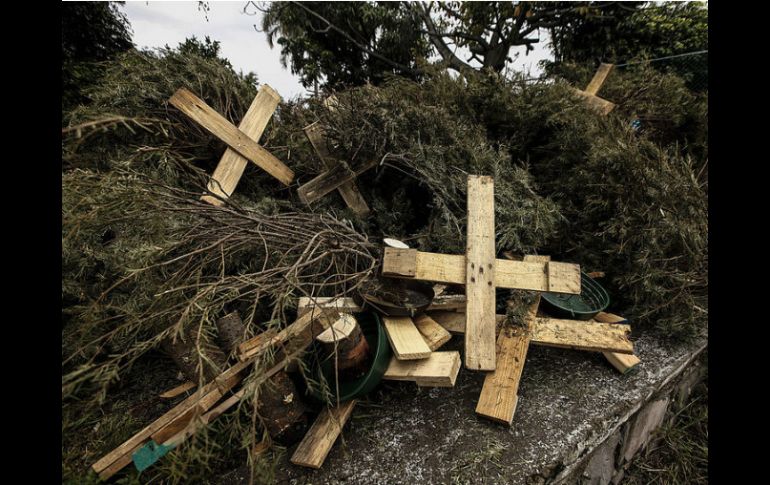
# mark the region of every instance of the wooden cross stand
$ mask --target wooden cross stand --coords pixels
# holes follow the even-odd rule
[[[586,103],[601,114],[606,115],[615,108],[615,104],[597,96],[599,90],[614,67],[612,64],[601,63],[597,71],[585,90],[575,89],[575,92],[585,99]]]
[[[169,100],[170,103],[205,129],[228,145],[208,185],[208,190],[217,196],[205,195],[200,199],[219,207],[232,195],[249,161],[251,161],[288,187],[294,179],[294,172],[272,154],[257,143],[280,101],[280,97],[275,90],[265,84],[261,88],[238,127],[236,127],[203,101],[185,88],[179,88]]]
[[[414,249],[385,248],[383,263],[383,275],[397,277],[465,285],[467,299],[465,343],[465,367],[472,370],[493,371],[496,366],[495,335],[495,288],[508,288],[576,294],[580,293],[580,265],[554,262],[528,261],[521,262],[496,259],[494,231],[494,189],[492,178],[472,175],[468,179],[468,226],[466,255],[448,255],[418,251]]]
[[[359,216],[365,216],[370,210],[354,181],[357,176],[376,165],[376,161],[368,162],[355,171],[346,162],[333,158],[328,150],[324,128],[316,121],[304,129],[305,135],[327,170],[299,188],[298,193],[301,200],[308,205],[337,189],[347,205]]]

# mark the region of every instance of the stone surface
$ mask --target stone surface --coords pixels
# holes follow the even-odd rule
[[[601,444],[588,461],[588,463],[583,473],[583,480],[581,480],[581,485],[608,485],[611,481],[616,471],[616,453],[622,439],[622,435],[619,429],[609,438],[605,442]]]
[[[592,463],[598,468],[606,457],[593,456],[608,439],[624,439],[623,425],[681,374],[706,346],[706,336],[682,347],[665,344],[650,334],[635,339],[635,348],[642,361],[637,372],[624,376],[616,372],[600,353],[531,346],[523,374],[516,413],[511,428],[479,418],[474,411],[484,377],[483,373],[461,370],[455,388],[419,388],[411,383],[386,382],[358,404],[351,419],[320,470],[308,470],[287,463],[294,447],[287,449],[287,458],[279,465],[277,483],[308,484],[331,484],[346,481],[357,484],[476,483],[534,484],[543,483],[575,483]],[[221,477],[221,484],[247,483],[248,471],[242,468]],[[444,350],[462,350],[462,337],[454,336]],[[665,405],[657,404],[647,413],[654,415]],[[596,483],[604,483],[605,475],[602,471]]]
[[[637,415],[630,429],[629,434],[625,440],[624,447],[622,454],[624,461],[628,462],[647,444],[653,431],[657,429],[662,423],[668,408],[669,399],[665,398],[648,403]]]

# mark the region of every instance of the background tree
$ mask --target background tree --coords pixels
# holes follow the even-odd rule
[[[281,60],[285,67],[290,64],[292,72],[301,76],[301,82],[306,87],[311,87],[323,80],[327,86],[358,85],[368,82],[376,84],[388,73],[415,78],[419,73],[416,59],[427,56],[429,49],[428,44],[420,33],[420,21],[401,4],[389,2],[315,2],[306,4],[298,2],[272,2],[267,5],[250,2],[244,10],[254,6],[264,12],[261,27],[266,34],[271,47],[277,44],[281,50]]]
[[[118,9],[118,5],[124,2],[63,2],[61,6],[62,24],[62,111],[79,103],[87,102],[87,98],[83,94],[84,88],[93,85],[103,73],[103,68],[97,64],[133,47],[131,27],[124,13]]]
[[[585,15],[564,16],[563,21],[549,28],[554,56],[554,65],[569,63],[596,65],[600,62],[623,63],[634,60],[665,57],[708,49],[708,11],[704,2],[669,2],[658,4],[647,2],[612,2],[588,8]],[[661,70],[670,70],[681,76],[692,85],[694,81],[707,79],[707,56],[700,56],[652,65]]]
[[[324,78],[328,86],[356,85],[368,82],[376,84],[388,73],[415,78],[421,76],[420,60],[436,54],[448,68],[462,72],[485,69],[501,72],[511,60],[511,48],[525,45],[528,53],[540,39],[539,33],[562,22],[562,17],[584,11],[588,3],[510,2],[312,2],[274,2],[260,6],[251,1],[245,8],[255,5],[265,13],[261,29],[267,33],[269,45],[280,44],[283,63],[302,76],[303,84],[308,87]]]

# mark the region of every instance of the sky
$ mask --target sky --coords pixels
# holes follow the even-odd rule
[[[132,27],[134,43],[140,48],[154,48],[168,45],[172,47],[192,36],[202,39],[207,35],[213,40],[221,41],[221,55],[229,60],[236,70],[256,73],[260,83],[266,83],[275,89],[286,99],[308,94],[299,81],[299,77],[291,73],[290,68],[281,66],[279,48],[270,49],[265,33],[255,31],[254,25],[260,26],[262,14],[251,5],[247,10],[251,15],[243,12],[246,1],[209,2],[210,9],[207,13],[199,10],[198,1],[127,1],[123,7]],[[511,63],[511,69],[529,71],[534,77],[541,71],[536,67],[537,62],[550,56],[546,38],[542,38],[533,51],[527,57],[522,54]],[[462,52],[457,52],[463,60]]]

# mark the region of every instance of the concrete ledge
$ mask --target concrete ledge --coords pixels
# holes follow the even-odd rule
[[[706,335],[687,345],[673,346],[647,334],[634,342],[642,362],[637,371],[625,376],[618,374],[600,354],[534,346],[530,348],[519,392],[518,408],[511,428],[476,417],[474,410],[483,381],[483,374],[461,370],[455,388],[418,388],[410,383],[386,383],[365,402],[358,404],[351,420],[320,470],[307,470],[282,462],[277,478],[279,483],[306,484],[329,484],[347,481],[358,484],[471,483],[541,484],[584,483],[605,485],[620,478],[628,461],[645,446],[655,428],[662,422],[669,404],[680,401],[698,381],[698,360],[708,345]],[[221,483],[247,483],[247,469],[237,469],[223,477]],[[455,336],[442,350],[462,349],[462,339]]]

